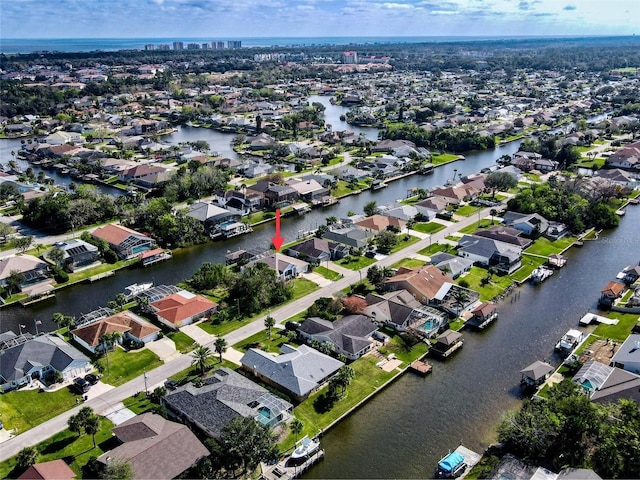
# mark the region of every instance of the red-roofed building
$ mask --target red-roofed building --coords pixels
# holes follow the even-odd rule
[[[74,471],[61,459],[35,464],[29,467],[18,479],[39,480],[71,480],[77,477]]]
[[[120,180],[124,182],[131,182],[146,187],[151,187],[157,184],[157,183],[167,181],[171,176],[174,171],[158,165],[152,165],[142,164],[123,171],[119,176]]]
[[[218,304],[203,297],[184,290],[181,291],[154,302],[150,303],[150,308],[160,322],[174,329],[193,323],[197,319],[208,316],[216,312]]]
[[[611,306],[616,299],[620,297],[626,288],[625,284],[619,282],[611,281],[605,286],[601,292],[601,296],[599,302],[600,305],[607,306]]]
[[[136,341],[148,342],[156,340],[160,328],[139,317],[131,312],[127,310],[87,325],[79,327],[71,332],[74,339],[81,345],[93,353],[104,347],[100,340],[103,335],[115,332],[120,333],[123,338],[129,338]]]
[[[108,224],[94,230],[92,234],[94,238],[105,240],[114,251],[121,257],[125,259],[130,259],[135,257],[145,251],[155,247],[155,241],[152,239],[136,231],[120,225]]]

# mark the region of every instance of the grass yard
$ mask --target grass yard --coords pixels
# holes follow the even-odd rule
[[[359,270],[367,267],[371,265],[377,261],[373,258],[369,258],[364,256],[353,256],[349,255],[344,258],[338,261],[337,264],[349,269],[354,270]]]
[[[175,344],[177,350],[182,353],[186,353],[192,350],[196,347],[195,341],[190,337],[186,334],[180,331],[175,332],[169,332],[166,336],[172,340]]]
[[[601,337],[610,339],[617,342],[623,342],[627,338],[638,319],[638,314],[632,314],[616,312],[609,312],[606,316],[609,318],[614,318],[619,320],[618,325],[613,325],[599,324],[593,332],[593,334]]]
[[[444,229],[446,226],[436,222],[426,222],[428,223],[421,222],[423,223],[418,223],[413,226],[412,229],[418,232],[428,234],[432,234]]]
[[[576,241],[576,237],[566,237],[553,241],[543,237],[540,237],[529,247],[524,252],[537,255],[548,256],[555,253],[560,253]]]
[[[58,459],[63,459],[77,475],[78,478],[82,478],[82,467],[88,462],[91,457],[97,457],[115,447],[111,431],[114,425],[108,418],[100,417],[100,429],[95,436],[97,447],[93,447],[93,439],[91,435],[84,434],[80,436],[66,429],[39,443],[35,446],[39,453],[38,462],[40,463]],[[0,464],[0,478],[16,478],[24,472],[17,469],[17,456],[13,456]]]
[[[317,284],[307,279],[301,278],[297,278],[292,280],[293,288],[293,297],[287,303],[299,299],[320,288]]]
[[[459,156],[454,154],[450,154],[445,153],[437,155],[432,155],[430,161],[430,163],[434,164],[436,166],[452,162],[457,160]]]
[[[333,196],[338,198],[350,194],[358,189],[367,188],[367,185],[361,182],[353,185],[343,180],[339,180],[336,185],[337,186],[330,191]]]
[[[275,353],[280,353],[280,347],[286,343],[291,343],[284,334],[287,330],[280,328],[271,328],[271,338],[269,339],[266,329],[259,332],[246,339],[232,346],[235,349],[244,352],[251,348],[258,348],[264,351]]]
[[[398,268],[402,267],[413,268],[417,268],[422,266],[425,265],[425,261],[413,258],[405,258],[391,265],[392,268]]]
[[[9,430],[16,429],[18,433],[22,433],[76,406],[76,401],[79,397],[66,388],[51,392],[39,392],[39,390],[17,390],[0,395],[0,410],[5,429]]]
[[[336,281],[343,277],[343,275],[339,273],[322,266],[317,266],[319,267],[315,267],[313,271],[321,275],[325,278],[332,281]]]
[[[102,382],[115,386],[119,386],[138,376],[142,375],[145,369],[150,370],[159,367],[163,363],[156,354],[147,349],[127,352],[121,348],[118,348],[114,351],[108,353],[108,363],[109,367],[107,370],[107,359],[103,357],[100,361],[105,367],[105,373],[102,378]]]
[[[533,182],[540,182],[541,180],[541,176],[537,174],[528,173],[524,173],[525,178]]]
[[[483,219],[479,222],[475,222],[475,223],[464,228],[459,230],[459,233],[466,234],[471,234],[477,230],[481,229],[485,229],[490,227],[501,223],[497,220],[493,220],[489,219]]]
[[[461,216],[468,217],[478,213],[482,208],[471,205],[463,205],[455,210],[454,213]]]
[[[420,241],[421,239],[418,237],[409,235],[407,239],[405,234],[398,237],[401,238],[400,242],[393,247],[390,252],[392,254],[397,252],[411,245]]]
[[[463,280],[469,283],[468,289],[469,288],[480,293],[480,301],[489,301],[497,295],[499,295],[503,293],[505,289],[513,283],[511,279],[507,276],[492,275],[491,281],[484,285],[482,283],[482,279],[487,276],[487,270],[480,267],[473,266],[467,273],[457,279],[458,284]]]
[[[427,256],[429,256],[439,252],[453,250],[452,246],[448,244],[435,243],[427,247],[418,251],[418,253]]]
[[[105,263],[83,270],[69,274],[69,281],[64,283],[77,283],[95,275],[124,268],[133,264],[140,260],[136,258],[131,260],[123,260],[113,264]]]
[[[522,266],[512,274],[510,276],[511,279],[518,282],[523,282],[531,273],[534,269],[540,266],[546,262],[545,258],[530,256],[523,254],[522,257]]]

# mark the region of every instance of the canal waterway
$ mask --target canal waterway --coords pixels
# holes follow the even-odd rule
[[[639,262],[640,247],[640,207],[630,205],[618,228],[603,233],[597,241],[586,241],[584,247],[567,251],[568,265],[539,286],[524,285],[500,304],[498,321],[482,333],[464,332],[465,347],[446,362],[434,361],[433,373],[425,379],[408,373],[326,434],[321,443],[326,452],[325,460],[307,472],[303,478],[430,478],[439,459],[460,443],[479,452],[496,440],[495,429],[505,411],[517,408],[520,402],[519,371],[536,360],[546,360],[557,366],[560,360],[553,353],[554,345],[569,328],[576,328],[583,314],[596,308],[601,289],[624,266]]]

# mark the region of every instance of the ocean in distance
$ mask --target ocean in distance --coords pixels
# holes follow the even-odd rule
[[[263,48],[270,47],[286,47],[324,45],[361,45],[411,43],[458,42],[463,42],[494,40],[520,40],[542,38],[546,37],[524,36],[497,37],[487,36],[408,36],[368,37],[249,37],[223,38],[209,37],[187,38],[174,37],[160,38],[65,38],[43,39],[18,39],[4,38],[0,39],[0,53],[7,54],[25,54],[37,52],[83,52],[98,51],[143,50],[147,44],[160,45],[165,44],[171,46],[174,41],[180,41],[185,44],[190,43],[202,44],[217,41],[240,40],[243,47]]]

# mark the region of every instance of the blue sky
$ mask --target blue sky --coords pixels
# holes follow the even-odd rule
[[[0,0],[0,31],[3,38],[13,38],[208,37],[215,39],[224,37],[372,36],[556,35],[626,35],[640,33],[640,0]]]

